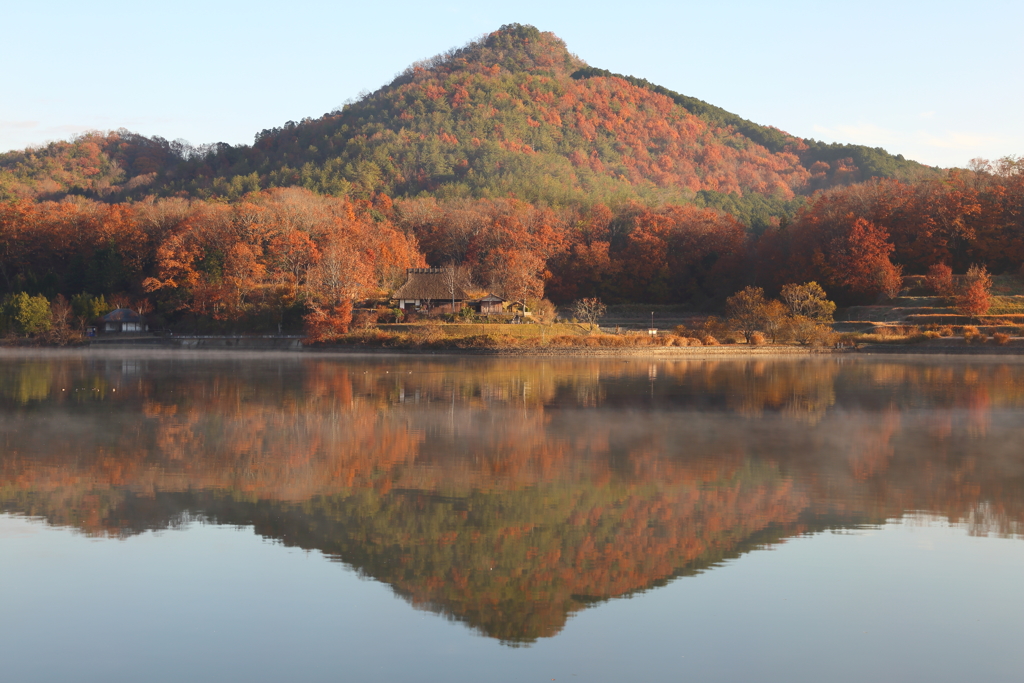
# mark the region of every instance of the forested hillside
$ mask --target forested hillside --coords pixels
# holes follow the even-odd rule
[[[873,177],[911,178],[935,172],[918,164],[864,147],[823,144],[800,139],[642,80],[588,67],[556,37],[530,26],[510,25],[466,46],[413,65],[388,85],[334,113],[258,133],[253,146],[210,145],[200,148],[120,131],[0,156],[0,196],[56,199],[68,193],[103,199],[139,198],[148,194],[236,198],[251,190],[297,185],[323,194],[368,196],[376,191],[396,198],[428,193],[441,199],[507,197],[557,206],[576,203],[639,201],[645,204],[689,203],[726,209],[747,223],[766,224],[769,215],[793,215],[796,196]]]
[[[83,293],[140,306],[168,324],[212,323],[232,329],[295,328],[305,316],[348,310],[361,297],[385,298],[400,284],[405,267],[461,265],[477,286],[515,300],[549,298],[559,304],[587,296],[614,302],[684,303],[709,312],[744,285],[762,285],[770,295],[785,283],[816,280],[842,305],[867,302],[897,286],[901,274],[923,274],[939,263],[963,273],[974,263],[998,273],[1018,271],[1024,258],[1024,163],[1016,156],[951,172],[931,169],[876,149],[805,141],[631,76],[620,76],[584,65],[557,37],[528,26],[510,25],[468,45],[412,66],[388,85],[334,113],[259,133],[253,146],[208,145],[200,148],[118,130],[0,156],[0,287],[4,293],[70,298]],[[0,328],[11,331],[10,315],[0,310]]]

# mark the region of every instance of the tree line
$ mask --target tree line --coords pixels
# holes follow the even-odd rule
[[[601,203],[555,207],[512,198],[478,199],[423,197],[394,200],[380,193],[369,198],[321,196],[299,187],[254,191],[235,201],[169,198],[110,204],[77,198],[56,202],[9,201],[0,204],[0,290],[7,296],[45,297],[51,305],[60,297],[68,303],[83,294],[144,309],[168,325],[216,325],[248,329],[296,328],[319,321],[347,320],[354,301],[386,297],[404,282],[407,267],[461,266],[479,287],[513,300],[550,299],[558,304],[593,297],[605,302],[686,303],[698,310],[718,311],[728,297],[748,286],[760,287],[772,297],[787,284],[815,281],[840,305],[867,303],[898,291],[904,274],[925,274],[942,267],[960,275],[983,267],[989,273],[1017,272],[1024,261],[1024,160],[1010,158],[916,183],[883,180],[820,192],[791,220],[757,232],[723,211],[686,204],[643,205],[632,201],[610,206]],[[7,326],[29,331],[28,304],[19,298],[20,313],[7,308]]]

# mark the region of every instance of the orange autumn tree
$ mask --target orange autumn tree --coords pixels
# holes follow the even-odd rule
[[[373,271],[372,265],[350,245],[342,242],[334,242],[325,248],[319,262],[310,270],[307,281],[308,303],[310,311],[305,317],[308,336],[315,341],[327,341],[348,333],[352,317],[353,301],[371,289]]]
[[[992,281],[991,276],[984,266],[972,265],[964,277],[955,296],[955,305],[958,313],[973,318],[986,314],[991,306],[991,293]]]
[[[329,335],[346,332],[353,298],[385,293],[396,278],[395,273],[424,263],[414,237],[396,229],[388,219],[378,220],[369,202],[318,196],[306,190],[287,188],[254,193],[234,205],[199,204],[157,246],[155,273],[142,284],[159,298],[164,308],[234,324],[257,320],[280,324],[287,309],[305,309],[314,327]]]

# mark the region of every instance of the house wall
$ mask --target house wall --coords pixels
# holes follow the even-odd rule
[[[504,311],[501,302],[482,302],[480,305],[480,314],[500,314]]]

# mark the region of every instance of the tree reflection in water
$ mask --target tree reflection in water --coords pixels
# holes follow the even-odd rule
[[[1024,404],[1024,365],[984,363],[928,364],[852,360],[714,361],[348,359],[282,356],[227,360],[218,356],[162,359],[141,357],[11,361],[0,364],[0,499],[4,508],[97,535],[124,536],[201,517],[218,523],[249,525],[268,538],[325,553],[388,585],[417,606],[438,611],[512,644],[556,634],[573,612],[594,602],[650,588],[784,538],[826,528],[879,523],[915,510],[939,514],[975,533],[1019,535],[1024,517],[1024,457],[1016,446],[1024,435],[1017,413]]]

